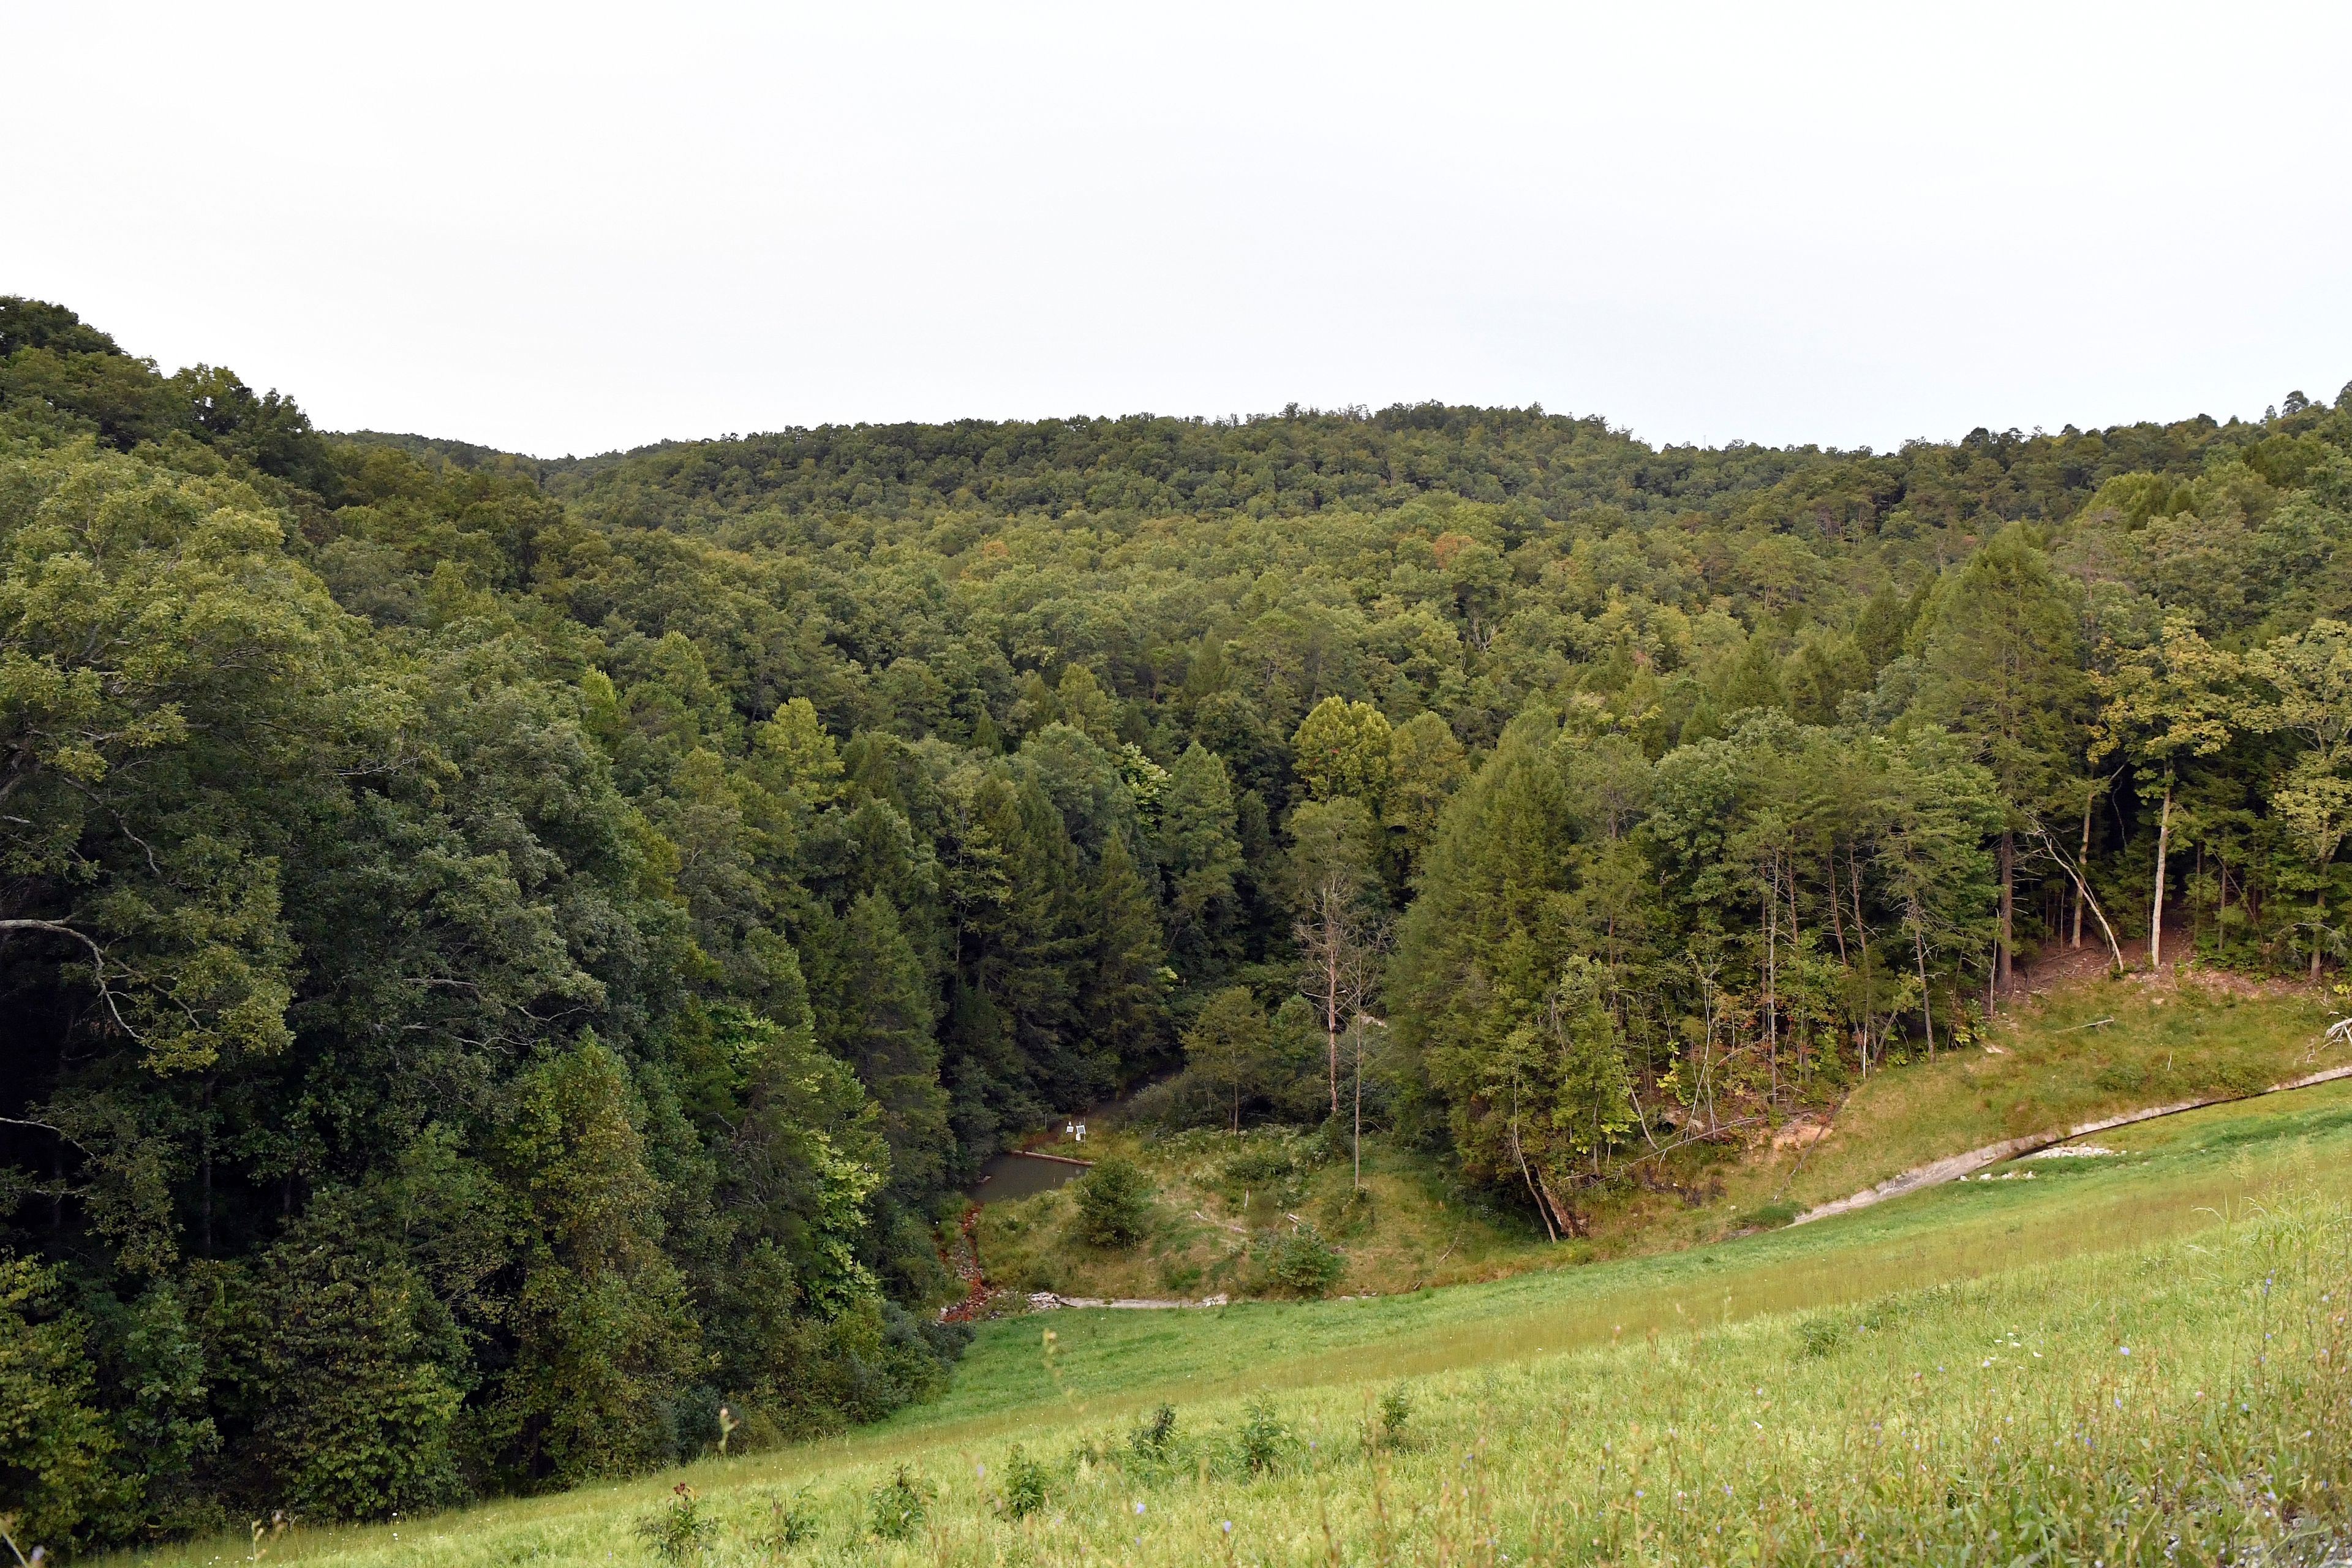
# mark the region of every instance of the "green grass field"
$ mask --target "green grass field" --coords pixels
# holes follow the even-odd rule
[[[1862,1190],[1919,1163],[2026,1133],[2058,1129],[2151,1104],[2248,1091],[2352,1060],[2352,1051],[2324,1042],[2330,1010],[2301,988],[2256,989],[2231,980],[2127,978],[2072,983],[2009,1011],[1986,1041],[1870,1078],[1843,1099],[1826,1136],[1810,1147],[1775,1147],[1762,1127],[1755,1145],[1687,1149],[1650,1169],[1661,1181],[1601,1194],[1591,1201],[1592,1237],[1559,1247],[1547,1242],[1528,1212],[1505,1212],[1458,1188],[1432,1160],[1368,1139],[1365,1209],[1349,1206],[1350,1173],[1344,1158],[1315,1163],[1312,1139],[1268,1128],[1236,1141],[1217,1131],[1152,1139],[1116,1131],[1088,1149],[1136,1159],[1160,1192],[1154,1226],[1142,1246],[1122,1251],[1093,1248],[1073,1237],[1067,1189],[983,1209],[977,1239],[992,1282],[1018,1292],[1045,1289],[1089,1298],[1277,1295],[1253,1247],[1297,1217],[1315,1226],[1347,1256],[1336,1293],[1385,1295],[1685,1248]]]
[[[691,1560],[714,1563],[899,1563],[2105,1562],[2238,1562],[2255,1544],[2285,1563],[2352,1518],[2352,1382],[2344,1372],[2352,1243],[2352,1082],[2105,1134],[2101,1159],[2036,1161],[1843,1217],[1701,1248],[1381,1299],[1174,1312],[1066,1311],[987,1322],[945,1399],[849,1437],[617,1485],[366,1529],[301,1531],[267,1545],[263,1560],[434,1568],[657,1560],[637,1526],[697,1494],[678,1533]],[[159,1552],[191,1568],[251,1555],[242,1541]],[[1173,1429],[1151,1442],[1150,1412],[1173,1405]]]

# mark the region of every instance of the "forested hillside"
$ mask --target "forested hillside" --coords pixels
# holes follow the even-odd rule
[[[804,430],[555,463],[410,437],[320,435],[292,401],[204,365],[167,375],[60,308],[10,298],[0,316],[0,1504],[47,1542],[136,1542],[283,1508],[360,1517],[632,1471],[702,1451],[728,1405],[738,1447],[872,1418],[937,1389],[961,1342],[935,1232],[981,1160],[1045,1117],[1145,1088],[1141,1115],[1206,1124],[1353,1113],[1411,1137],[1557,1235],[1639,1150],[1725,1139],[1972,1034],[2021,963],[2147,940],[2252,970],[2315,976],[2344,958],[2352,890],[2336,862],[2352,798],[2352,387],[2330,407],[2293,395],[2264,420],[1992,435],[1895,453],[1650,447],[1595,418],[1455,407]]]

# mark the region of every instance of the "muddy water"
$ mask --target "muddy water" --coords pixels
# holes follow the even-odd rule
[[[969,1190],[971,1196],[982,1205],[1015,1200],[1058,1187],[1082,1173],[1084,1166],[1013,1152],[1005,1152],[993,1157],[982,1166],[980,1178]]]

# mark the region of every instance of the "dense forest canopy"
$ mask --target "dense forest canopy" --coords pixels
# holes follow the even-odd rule
[[[351,1518],[631,1471],[700,1452],[725,1401],[751,1443],[870,1419],[937,1388],[960,1343],[936,1237],[981,1161],[1041,1119],[1140,1089],[1136,1115],[1213,1125],[1367,1114],[1561,1235],[1636,1149],[1720,1139],[1969,1037],[2022,966],[2086,945],[2137,963],[2150,938],[2241,966],[2315,975],[2345,957],[2352,894],[2336,855],[2352,815],[2352,399],[2288,398],[2262,420],[1969,436],[1893,453],[1649,447],[1592,417],[1448,407],[803,429],[556,463],[415,437],[320,434],[292,400],[206,365],[166,374],[54,304],[0,300],[0,1502],[41,1539],[92,1547],[204,1529],[269,1506]]]

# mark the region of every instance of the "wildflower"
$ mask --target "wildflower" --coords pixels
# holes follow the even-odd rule
[[[2126,1345],[2119,1348],[2121,1355],[2127,1357],[2131,1354],[2130,1347]]]
[[[1146,1504],[1140,1500],[1134,1502],[1134,1511],[1139,1516],[1144,1515],[1146,1511]]]

